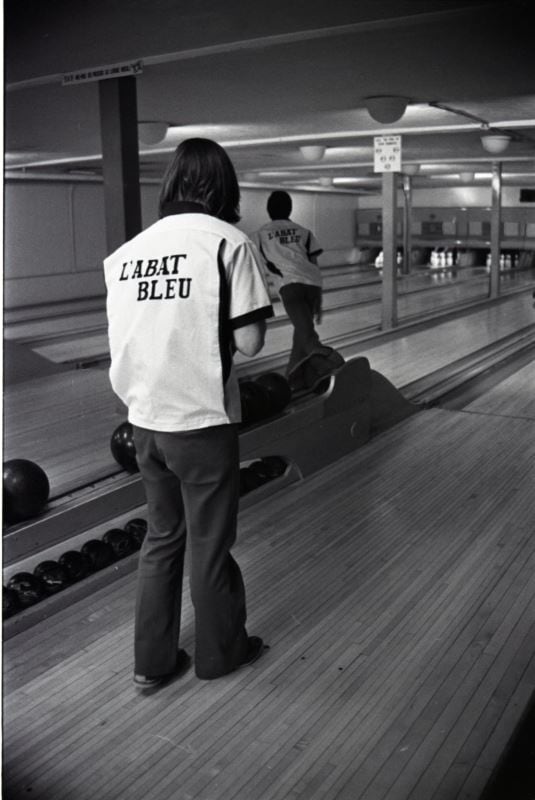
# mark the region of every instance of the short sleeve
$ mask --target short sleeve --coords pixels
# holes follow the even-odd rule
[[[259,230],[258,230],[250,234],[249,235],[250,239],[254,246],[257,250],[260,250],[261,246],[261,235]]]
[[[319,244],[314,234],[310,230],[307,239],[307,253],[308,257],[319,255],[323,252],[323,248]]]
[[[273,311],[260,255],[257,248],[252,241],[248,239],[233,247],[232,251],[224,254],[224,260],[227,270],[230,297],[229,310],[229,321],[232,329],[237,329],[273,316]],[[227,243],[229,250],[231,245]]]

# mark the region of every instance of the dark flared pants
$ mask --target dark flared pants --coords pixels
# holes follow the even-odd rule
[[[312,354],[321,351],[321,344],[319,336],[315,328],[314,319],[320,310],[322,292],[321,287],[297,283],[291,283],[281,287],[280,294],[284,307],[293,326],[293,334],[292,347],[286,372],[288,376],[305,360]]]
[[[247,647],[245,590],[240,569],[229,552],[235,541],[239,498],[239,450],[237,426],[223,425],[188,432],[162,433],[134,427],[134,441],[148,506],[148,531],[140,552],[135,617],[135,673],[150,676],[165,674],[174,670],[180,634],[181,605],[184,562],[187,542],[190,555],[190,589],[195,617],[195,672],[200,678],[214,678],[232,671],[245,657]]]

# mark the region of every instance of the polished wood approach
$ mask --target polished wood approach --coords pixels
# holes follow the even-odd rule
[[[534,690],[535,506],[532,472],[535,447],[532,421],[486,414],[432,409],[416,414],[328,468],[241,513],[236,553],[248,586],[250,632],[262,634],[271,647],[258,663],[214,683],[198,681],[192,673],[150,697],[138,697],[131,683],[134,576],[130,575],[4,643],[4,784],[7,800],[32,797],[36,800],[139,800],[445,800],[478,798]],[[192,607],[185,592],[182,646],[193,652]]]

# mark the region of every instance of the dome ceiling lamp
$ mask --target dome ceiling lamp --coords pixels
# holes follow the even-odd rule
[[[321,145],[304,145],[299,148],[305,160],[313,162],[320,161],[323,157],[325,153],[325,146]]]
[[[490,131],[485,133],[481,136],[481,142],[484,149],[491,154],[495,155],[503,153],[508,147],[511,141],[511,137],[509,135],[501,133],[494,133]]]
[[[169,129],[169,123],[158,120],[140,120],[138,123],[138,134],[140,142],[145,145],[154,145],[163,142]]]
[[[488,121],[463,109],[454,108],[441,102],[433,101],[428,101],[428,105],[471,120],[479,124],[481,132],[480,137],[481,143],[484,150],[492,155],[498,155],[504,152],[509,146],[511,142],[523,143],[531,145],[535,145],[535,139],[530,135],[520,131],[494,126]]]
[[[409,99],[403,96],[391,95],[373,95],[364,98],[364,106],[369,115],[374,121],[386,124],[397,122],[404,114],[409,103]]]

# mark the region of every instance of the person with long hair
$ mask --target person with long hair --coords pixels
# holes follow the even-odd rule
[[[241,570],[230,552],[236,538],[239,486],[238,424],[241,418],[239,388],[233,364],[234,351],[252,357],[263,347],[267,320],[273,314],[262,266],[250,239],[233,225],[239,218],[240,191],[234,167],[225,150],[212,140],[193,138],[179,144],[164,176],[160,192],[158,221],[117,249],[104,262],[111,361],[110,374],[111,387],[128,408],[128,418],[133,427],[137,460],[146,495],[149,527],[140,551],[137,583],[134,644],[134,684],[143,691],[153,691],[186,671],[191,657],[179,646],[184,563],[186,542],[191,556],[190,589],[195,621],[195,672],[200,679],[215,679],[256,660],[266,647],[259,636],[249,636],[246,629],[246,596]]]

